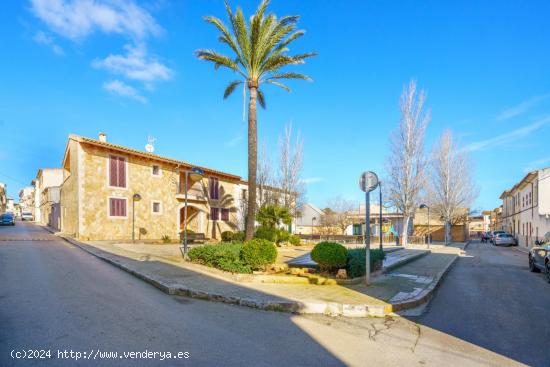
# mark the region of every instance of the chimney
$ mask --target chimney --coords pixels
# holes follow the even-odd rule
[[[103,142],[107,142],[107,137],[106,133],[100,132],[99,135],[99,141]]]

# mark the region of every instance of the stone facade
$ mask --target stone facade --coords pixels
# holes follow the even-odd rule
[[[183,192],[185,171],[192,167],[187,163],[178,161],[100,141],[76,136],[70,136],[64,160],[64,180],[61,190],[61,230],[83,240],[130,240],[133,232],[136,240],[147,241],[160,241],[164,236],[172,240],[178,240],[183,227],[184,207],[185,196]],[[195,181],[189,178],[188,197],[188,229],[196,233],[203,233],[207,239],[219,240],[223,231],[239,229],[239,196],[243,186],[240,177],[204,168],[204,177]],[[110,185],[109,178],[110,172],[109,167],[111,156],[119,158],[125,163],[125,187],[114,187]],[[122,199],[125,215],[112,216],[110,210],[110,199]],[[219,180],[219,199],[211,199],[209,186],[211,176]],[[211,207],[222,209],[229,213],[226,221],[220,215],[218,220],[211,220]],[[139,194],[140,200],[133,201],[134,194]]]

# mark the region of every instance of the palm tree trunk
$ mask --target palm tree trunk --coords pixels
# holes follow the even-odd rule
[[[256,200],[257,158],[257,109],[256,105],[257,93],[257,85],[250,82],[248,85],[250,93],[248,117],[248,188],[249,192],[248,197],[248,209],[246,225],[246,240],[252,239],[254,235],[254,231],[256,210]]]

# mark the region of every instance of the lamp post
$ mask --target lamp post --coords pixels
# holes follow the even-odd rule
[[[378,182],[379,192],[379,249],[382,250],[383,250],[382,230],[382,219],[383,221],[382,214],[382,194],[381,181]]]
[[[188,210],[187,212],[188,204],[188,183],[189,177],[195,180],[201,179],[204,175],[204,171],[199,168],[195,167],[190,170],[185,170],[184,191],[184,233],[183,246],[179,248],[182,253],[184,260],[187,258],[188,247],[187,230],[187,216]]]
[[[430,208],[429,206],[425,204],[421,204],[419,208],[422,209],[427,209],[428,213],[428,238],[427,245],[428,249],[430,248],[431,240],[430,222]]]
[[[141,198],[140,194],[136,193],[132,196],[132,243],[135,243],[135,202],[141,200]]]

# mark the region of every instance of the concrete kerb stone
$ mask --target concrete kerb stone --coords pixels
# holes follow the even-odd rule
[[[443,271],[439,273],[436,280],[427,288],[420,293],[413,299],[394,304],[384,303],[378,305],[360,304],[345,304],[334,302],[312,302],[282,301],[260,302],[255,300],[212,293],[167,283],[129,268],[118,261],[93,250],[88,249],[86,245],[67,236],[61,235],[46,227],[42,227],[74,246],[148,283],[167,294],[184,296],[193,298],[236,305],[270,311],[287,312],[301,314],[322,314],[332,316],[357,317],[383,317],[389,315],[395,315],[394,312],[415,307],[428,301],[446,273],[455,262],[457,257],[450,262]]]
[[[426,288],[422,291],[415,297],[411,299],[401,302],[391,304],[393,312],[401,311],[417,307],[429,301],[445,276],[457,260],[459,256],[455,256],[453,260],[448,263],[444,269],[437,274],[433,282]]]

